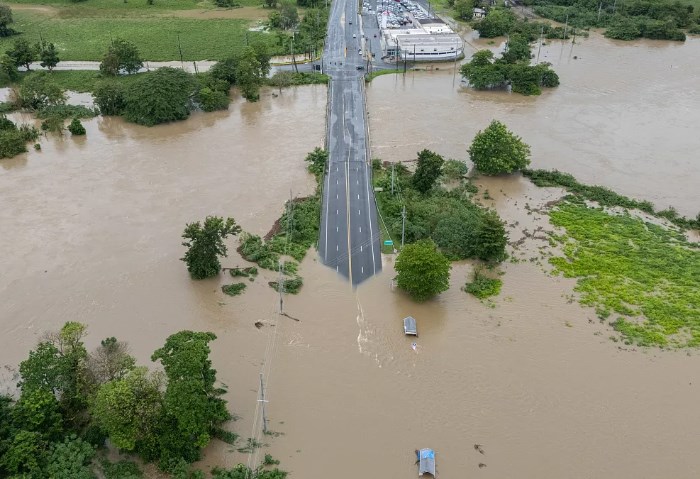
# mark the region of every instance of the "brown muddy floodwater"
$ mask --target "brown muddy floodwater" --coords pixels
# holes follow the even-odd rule
[[[89,346],[112,334],[129,342],[142,364],[170,333],[184,328],[214,331],[219,339],[212,344],[212,358],[220,379],[229,386],[230,408],[242,417],[233,426],[243,439],[254,435],[259,372],[265,372],[270,429],[281,436],[261,438],[270,446],[263,449],[282,461],[281,466],[300,479],[410,478],[416,475],[414,448],[435,448],[439,475],[444,478],[695,478],[700,465],[696,452],[700,446],[700,357],[695,353],[625,349],[608,339],[611,330],[571,299],[573,281],[547,276],[536,255],[543,243],[533,231],[548,224],[537,208],[560,196],[561,191],[536,188],[521,178],[480,180],[501,215],[508,221],[513,243],[526,237],[513,256],[526,261],[503,264],[503,293],[489,306],[459,291],[473,267],[468,263],[454,264],[450,291],[425,304],[416,304],[391,287],[393,257],[384,257],[384,271],[354,291],[311,252],[300,268],[305,283],[300,295],[285,298],[285,311],[300,322],[277,315],[277,295],[265,283],[276,275],[266,271],[238,298],[225,297],[219,289],[230,277],[194,282],[186,276],[179,236],[185,223],[212,214],[234,216],[248,232],[264,233],[280,212],[291,188],[296,196],[310,193],[314,185],[302,162],[305,153],[323,142],[326,89],[320,86],[295,88],[273,99],[268,91],[257,105],[234,101],[229,112],[197,115],[183,123],[149,129],[100,118],[86,122],[87,139],[42,140],[42,151],[0,162],[0,267],[0,365],[17,365],[44,330],[57,328],[68,319],[89,324]],[[524,122],[512,126],[532,143],[536,166],[550,167],[560,159],[594,175],[612,179],[584,134],[576,147],[593,155],[540,159],[543,151],[565,150],[563,137],[550,143],[524,126],[540,122],[538,102],[582,103],[573,90],[561,88],[536,100],[500,95],[498,100],[451,88],[451,75],[417,74],[409,78],[381,77],[369,89],[373,148],[383,159],[407,159],[424,147],[457,157],[475,131],[491,119],[487,111],[506,112]],[[219,442],[209,448],[202,467],[248,462],[248,457]],[[639,180],[608,184],[634,189],[669,170],[638,167]],[[404,338],[400,319],[409,314],[418,319],[419,338]],[[242,265],[233,240],[225,266]],[[659,186],[657,195],[691,196],[681,185],[666,192]],[[693,169],[678,172],[689,189]],[[605,110],[610,99],[602,95],[596,108]],[[439,139],[425,132],[434,126],[441,131]],[[470,110],[481,111],[481,121],[468,115]],[[581,118],[572,111],[560,118]],[[656,121],[652,108],[646,121]]]
[[[674,205],[682,214],[694,217],[700,210],[698,198],[698,126],[700,119],[700,38],[690,36],[685,43],[650,41],[627,42],[611,41],[593,32],[589,38],[577,38],[576,43],[554,41],[542,47],[539,60],[552,63],[562,82],[558,88],[545,91],[540,97],[526,97],[499,91],[475,91],[464,86],[449,63],[435,72],[410,72],[405,75],[377,77],[367,89],[372,127],[373,156],[390,161],[412,159],[422,147],[457,159],[468,159],[466,151],[476,132],[483,129],[494,119],[500,120],[531,145],[534,168],[557,169],[571,173],[582,182],[607,186],[623,194],[652,201],[659,209]],[[481,40],[470,44],[477,48],[497,48]]]

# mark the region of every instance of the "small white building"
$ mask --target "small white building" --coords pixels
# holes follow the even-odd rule
[[[485,17],[487,13],[484,9],[478,8],[474,8],[473,11],[473,18],[476,19],[480,19]]]

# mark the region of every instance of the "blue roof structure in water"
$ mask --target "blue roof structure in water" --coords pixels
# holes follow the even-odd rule
[[[430,474],[435,478],[435,454],[434,450],[428,448],[424,448],[417,452],[419,457],[419,477],[426,473]]]

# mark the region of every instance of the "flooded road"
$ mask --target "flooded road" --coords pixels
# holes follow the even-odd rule
[[[420,149],[427,148],[456,159],[468,159],[467,149],[477,131],[482,130],[494,119],[500,120],[532,146],[532,168],[558,169],[571,173],[582,182],[607,186],[623,194],[652,201],[659,209],[674,206],[684,215],[693,217],[699,212],[697,151],[699,143],[695,126],[700,123],[700,63],[692,59],[700,58],[700,38],[690,36],[685,43],[652,41],[625,42],[609,40],[592,33],[590,38],[577,38],[576,46],[555,40],[541,48],[540,60],[552,63],[561,80],[559,88],[544,91],[540,97],[526,97],[499,91],[475,91],[461,85],[459,72],[454,76],[451,64],[437,66],[442,70],[377,77],[367,88],[374,156],[390,161],[412,159]],[[497,48],[481,40],[471,44],[479,48]]]
[[[416,477],[414,448],[434,447],[440,477],[528,478],[697,478],[700,418],[695,412],[700,401],[700,356],[695,352],[633,351],[608,339],[611,330],[571,299],[573,281],[546,276],[536,255],[543,242],[530,234],[547,221],[536,209],[559,196],[557,190],[539,189],[520,178],[481,179],[479,183],[508,224],[512,243],[524,239],[514,256],[523,261],[503,264],[503,290],[490,306],[460,291],[473,267],[468,262],[453,265],[450,291],[420,306],[391,288],[393,257],[384,257],[383,272],[354,291],[311,252],[301,266],[302,294],[285,298],[285,311],[300,322],[277,315],[278,297],[265,283],[276,275],[264,271],[240,297],[227,297],[219,290],[231,277],[191,282],[182,261],[181,233],[186,223],[210,214],[234,216],[246,231],[264,234],[278,216],[291,188],[295,196],[309,194],[315,186],[303,163],[304,154],[323,143],[326,88],[321,86],[291,88],[275,99],[267,89],[257,105],[235,100],[228,112],[195,115],[187,122],[147,129],[105,117],[85,121],[87,138],[42,139],[42,150],[0,162],[0,347],[0,367],[23,360],[41,333],[72,319],[89,324],[88,347],[109,335],[128,341],[141,364],[176,330],[213,330],[212,359],[220,380],[229,386],[230,408],[242,418],[233,425],[243,439],[253,435],[260,370],[265,371],[270,429],[282,435],[262,437],[267,449],[294,478]],[[699,178],[683,151],[692,143],[684,137],[666,145],[677,154],[663,154],[664,167],[650,161],[664,152],[633,145],[650,140],[645,134],[627,144],[637,156],[618,145],[612,160],[582,134],[575,143],[558,122],[583,120],[589,130],[604,132],[598,121],[635,135],[610,120],[616,95],[603,96],[603,82],[578,93],[588,73],[558,67],[564,86],[537,99],[451,90],[452,74],[432,73],[401,78],[379,77],[368,90],[374,154],[388,160],[411,158],[422,147],[460,158],[474,133],[496,114],[533,146],[534,166],[569,170],[583,181],[600,182],[631,195],[670,202],[686,213],[694,212],[691,187]],[[248,459],[228,445],[213,443],[200,466],[231,465]],[[652,131],[658,117],[649,98],[621,109],[648,108],[647,117],[630,119]],[[699,114],[696,108],[678,120],[662,105],[656,104],[666,124],[681,128]],[[418,319],[419,338],[404,338],[400,319],[409,314]],[[226,266],[243,265],[232,239]],[[544,120],[546,102],[554,103],[558,121]],[[619,73],[610,82],[644,84],[636,77],[624,80]],[[638,177],[626,178],[615,165],[633,169]],[[698,89],[687,88],[685,99],[697,102]],[[532,134],[536,125],[549,128],[547,136]]]

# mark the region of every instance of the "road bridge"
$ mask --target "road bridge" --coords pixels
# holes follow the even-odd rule
[[[319,250],[323,263],[349,279],[353,285],[357,285],[381,270],[380,235],[372,183],[363,71],[358,68],[365,66],[364,45],[357,2],[352,0],[334,0],[331,7],[323,59],[324,71],[330,77],[326,143],[329,154],[323,188]]]

